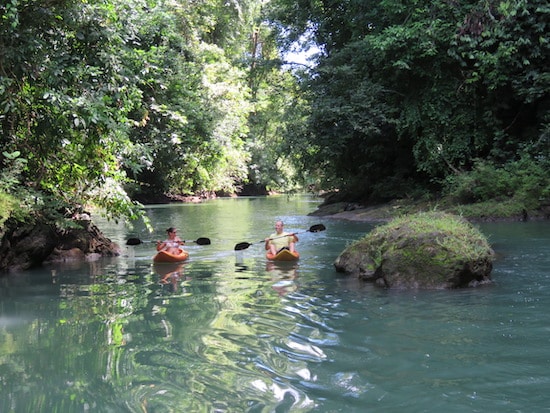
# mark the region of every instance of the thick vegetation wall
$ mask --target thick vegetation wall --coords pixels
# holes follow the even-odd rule
[[[0,4],[0,188],[0,222],[9,217],[25,222],[39,217],[55,223],[58,211],[77,210],[96,204],[113,219],[144,217],[137,199],[173,199],[187,195],[202,197],[233,194],[251,187],[273,191],[342,190],[360,201],[446,197],[461,203],[514,201],[509,210],[533,210],[550,201],[550,166],[548,5],[543,1],[417,1],[385,0],[366,2],[340,1],[337,8],[318,2],[236,0],[232,1],[58,0],[52,1],[14,0]],[[305,44],[317,52],[309,62],[293,63],[287,52]]]

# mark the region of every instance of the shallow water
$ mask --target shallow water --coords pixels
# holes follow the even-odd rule
[[[317,199],[295,196],[263,198],[224,199],[195,204],[154,206],[146,209],[157,232],[149,236],[140,224],[133,228],[97,221],[108,236],[122,245],[132,236],[147,241],[137,247],[124,247],[124,256],[92,263],[50,267],[0,279],[0,412],[8,412],[358,412],[486,412],[528,412],[549,410],[550,329],[546,314],[550,301],[550,223],[501,223],[480,225],[498,254],[491,286],[453,291],[385,291],[334,272],[332,262],[345,245],[367,233],[375,224],[322,219],[306,216],[320,203]],[[262,238],[273,232],[273,221],[284,218],[287,230],[299,231],[301,260],[296,264],[274,265],[265,261]],[[180,266],[152,265],[155,239],[164,237],[164,228],[175,224],[185,239],[211,238],[210,246],[187,245],[192,259]],[[326,231],[311,234],[307,229],[318,222],[326,225]],[[247,250],[235,252],[233,246],[241,241],[254,243]]]

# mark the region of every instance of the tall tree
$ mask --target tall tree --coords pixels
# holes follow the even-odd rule
[[[324,162],[327,184],[351,188],[368,197],[402,196],[410,191],[413,183],[433,183],[472,167],[475,157],[490,157],[495,161],[511,159],[520,148],[530,148],[532,155],[548,149],[547,91],[548,87],[547,65],[548,46],[543,33],[547,30],[548,8],[543,1],[485,2],[434,2],[382,0],[373,2],[320,0],[312,2],[274,0],[272,17],[281,34],[290,33],[289,42],[309,30],[324,53],[306,86],[311,90],[311,112],[309,128],[293,138],[313,148],[308,164],[312,169]]]
[[[235,192],[237,184],[246,178],[249,155],[244,143],[248,130],[248,115],[252,109],[249,102],[248,67],[250,38],[258,10],[255,2],[246,0],[226,3],[216,0],[205,0],[197,2],[160,3],[141,18],[136,56],[132,59],[139,66],[142,58],[151,59],[151,64],[142,73],[140,86],[145,97],[140,127],[135,128],[132,135],[134,141],[146,144],[152,151],[146,167],[131,173],[146,191],[188,193]]]
[[[0,26],[0,104],[3,110],[0,120],[2,147],[4,151],[0,187],[18,194],[32,209],[41,205],[50,211],[96,203],[114,216],[122,214],[135,217],[140,208],[131,202],[123,188],[133,193],[141,189],[194,193],[235,190],[235,185],[246,178],[249,151],[245,144],[248,131],[249,99],[249,48],[254,18],[258,10],[255,2],[246,0],[227,3],[217,0],[169,2],[150,0],[112,0],[106,1],[56,0],[41,2],[30,0],[13,0],[2,6]]]
[[[134,216],[138,210],[130,201],[119,185],[125,178],[119,166],[121,152],[132,146],[127,137],[129,112],[140,102],[140,92],[129,79],[119,52],[124,45],[127,34],[121,25],[112,4],[107,2],[83,2],[72,0],[55,0],[44,2],[28,0],[14,0],[5,4],[3,17],[0,23],[0,105],[3,109],[1,120],[1,143],[8,153],[18,152],[27,162],[16,188],[22,198],[28,200],[28,206],[45,206],[51,212],[67,206],[86,205],[92,198],[109,212]],[[10,159],[5,157],[4,167],[9,168]]]

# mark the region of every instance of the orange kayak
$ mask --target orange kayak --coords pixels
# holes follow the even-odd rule
[[[153,257],[153,261],[159,263],[168,263],[181,262],[187,260],[189,256],[188,252],[180,248],[178,254],[172,254],[166,251],[160,251]]]
[[[277,261],[294,261],[298,260],[300,256],[298,252],[294,252],[294,253],[291,252],[287,249],[283,249],[276,254],[277,255],[272,255],[271,253],[267,253],[266,256],[268,260]]]

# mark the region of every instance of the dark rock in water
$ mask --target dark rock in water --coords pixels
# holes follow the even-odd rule
[[[38,224],[30,225],[18,223],[11,221],[6,223],[6,230],[0,242],[0,271],[4,272],[8,271],[13,272],[39,266],[47,262],[62,262],[82,260],[93,260],[103,256],[120,256],[120,247],[104,236],[98,228],[89,220],[74,221],[79,225],[75,228],[62,229],[46,224]]]
[[[466,220],[450,214],[438,213],[420,213],[399,218],[376,228],[364,238],[347,247],[336,260],[334,264],[337,271],[354,275],[363,280],[370,281],[387,288],[404,289],[438,289],[468,287],[490,282],[494,253],[484,236]]]
[[[239,196],[264,196],[269,195],[269,191],[267,189],[265,185],[255,184],[249,183],[251,184],[244,184],[241,189],[238,193]]]

